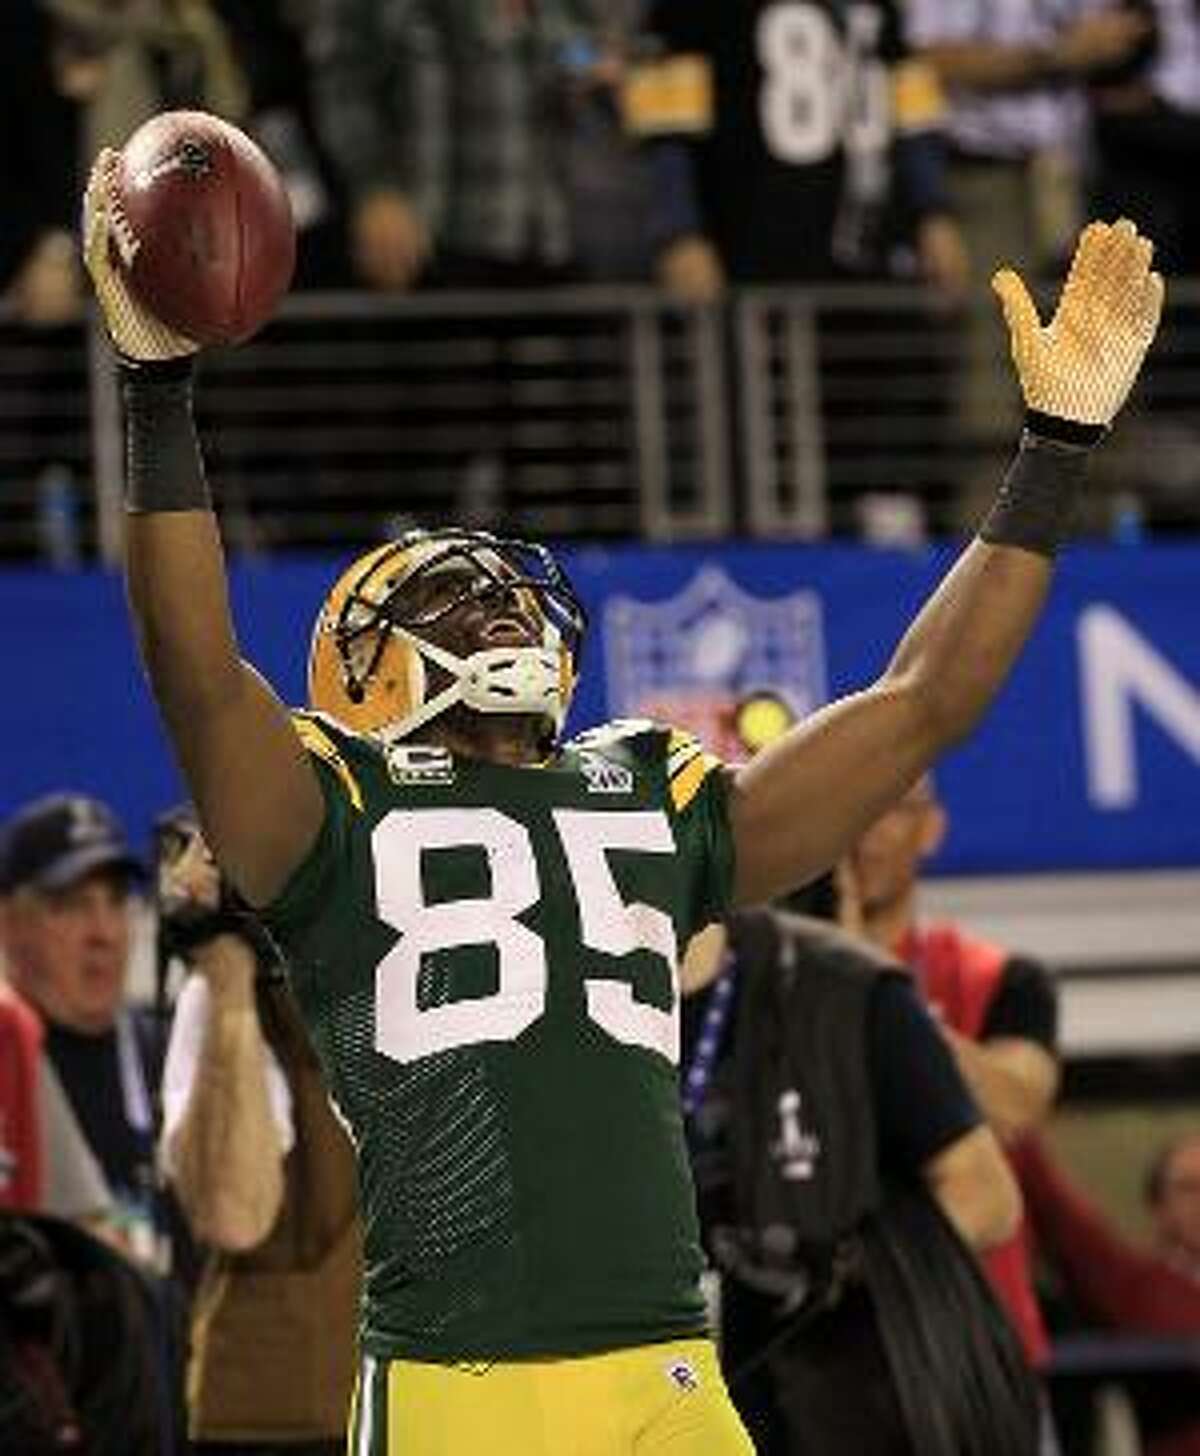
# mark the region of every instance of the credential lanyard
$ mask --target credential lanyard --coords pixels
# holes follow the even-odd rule
[[[736,964],[732,955],[726,952],[721,972],[712,987],[695,1049],[684,1079],[682,1098],[683,1113],[685,1118],[693,1117],[705,1098],[723,1039],[723,1035],[733,997],[736,973]]]
[[[128,1125],[140,1134],[147,1135],[152,1132],[152,1114],[142,1058],[132,1017],[126,1010],[117,1016],[116,1030],[118,1062],[125,1116]]]

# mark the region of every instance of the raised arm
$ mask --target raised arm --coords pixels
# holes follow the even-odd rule
[[[796,886],[832,864],[850,843],[944,751],[970,732],[1008,675],[1043,606],[1056,549],[1068,532],[1091,446],[1100,439],[1130,390],[1157,327],[1163,295],[1162,279],[1150,270],[1151,245],[1125,219],[1113,225],[1094,223],[1083,231],[1056,315],[1044,328],[1019,277],[1005,269],[992,281],[1006,313],[1015,364],[1028,410],[1019,450],[977,539],[970,545],[906,632],[882,677],[870,687],[813,715],[752,760],[735,777],[732,810],[738,864],[735,896],[743,903],[764,900]]]
[[[1014,1159],[1037,1239],[1051,1262],[1056,1265],[1090,1317],[1129,1331],[1154,1335],[1194,1337],[1200,1326],[1200,1285],[1189,1272],[1130,1242],[1063,1172],[1037,1137],[1022,1142]]]
[[[191,1230],[200,1241],[231,1253],[254,1248],[267,1237],[278,1215],[284,1194],[284,1148],[271,1103],[267,1078],[268,1052],[259,1024],[254,997],[255,953],[241,937],[225,933],[198,947],[193,956],[197,977],[177,1005],[164,1075],[164,1162]]]
[[[231,617],[223,554],[192,416],[192,341],[172,332],[133,301],[113,263],[110,248],[112,151],[98,158],[84,201],[85,258],[108,329],[120,356],[127,421],[127,503],[126,576],[130,608],[150,683],[210,846],[226,874],[251,903],[264,904],[279,891],[317,836],[324,812],[320,787],[283,705],[255,669],[241,658]]]
[[[1046,42],[1007,42],[984,39],[931,39],[920,46],[922,55],[935,67],[946,85],[982,92],[1004,92],[1060,84],[1065,77],[1081,77],[1127,59],[1146,35],[1149,23],[1145,15],[1136,10],[1115,7],[1087,15],[1080,15]]]

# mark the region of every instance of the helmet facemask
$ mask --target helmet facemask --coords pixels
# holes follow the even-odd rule
[[[569,703],[585,621],[584,611],[564,573],[546,548],[477,531],[418,532],[372,554],[352,581],[338,611],[326,613],[317,631],[332,634],[340,669],[341,689],[351,705],[366,705],[386,663],[390,678],[403,672],[402,708],[369,729],[390,741],[400,741],[459,705],[479,714],[531,715],[545,722],[545,739],[552,743],[561,728]],[[437,638],[438,628],[468,603],[493,604],[501,617],[507,600],[514,604],[514,614],[541,625],[541,641],[536,644],[486,646],[461,653]]]

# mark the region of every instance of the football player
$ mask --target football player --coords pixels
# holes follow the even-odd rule
[[[584,617],[566,579],[546,550],[456,530],[402,538],[350,566],[319,612],[311,652],[311,711],[292,715],[239,652],[192,412],[191,342],[137,304],[110,258],[113,154],[100,156],[85,199],[85,257],[122,366],[128,437],[127,588],[148,674],[209,840],[226,875],[263,915],[285,951],[296,995],[357,1150],[366,1247],[361,1369],[350,1446],[360,1456],[427,1456],[445,1452],[527,1456],[733,1456],[751,1449],[722,1384],[700,1297],[701,1257],[677,1091],[679,946],[733,904],[766,900],[820,872],[948,746],[968,732],[1008,672],[1038,614],[1089,453],[1126,396],[1156,327],[1162,292],[1146,242],[1127,221],[1086,230],[1054,324],[1043,330],[1018,279],[1000,279],[1030,419],[994,511],[907,633],[879,682],[800,723],[738,772],[728,771],[685,735],[648,723],[615,723],[561,743]]]

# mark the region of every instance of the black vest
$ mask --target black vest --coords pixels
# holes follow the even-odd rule
[[[868,1050],[868,1009],[877,974],[903,974],[862,945],[821,922],[774,912],[753,912],[735,917],[730,926],[730,944],[741,986],[735,1035],[732,1091],[734,1224],[712,1229],[713,1255],[739,1277],[794,1304],[814,1298],[838,1277],[839,1245],[880,1202],[879,1164]]]
[[[905,974],[894,962],[824,923],[772,910],[736,915],[730,923],[730,948],[740,986],[733,1014],[732,1074],[725,1095],[727,1197],[706,1223],[707,1247],[727,1275],[724,1361],[732,1392],[764,1456],[820,1456],[852,1449],[862,1456],[1033,1456],[1038,1448],[1039,1398],[1020,1346],[973,1255],[924,1189],[886,1185],[881,1178],[868,1038],[871,995],[880,975]]]

